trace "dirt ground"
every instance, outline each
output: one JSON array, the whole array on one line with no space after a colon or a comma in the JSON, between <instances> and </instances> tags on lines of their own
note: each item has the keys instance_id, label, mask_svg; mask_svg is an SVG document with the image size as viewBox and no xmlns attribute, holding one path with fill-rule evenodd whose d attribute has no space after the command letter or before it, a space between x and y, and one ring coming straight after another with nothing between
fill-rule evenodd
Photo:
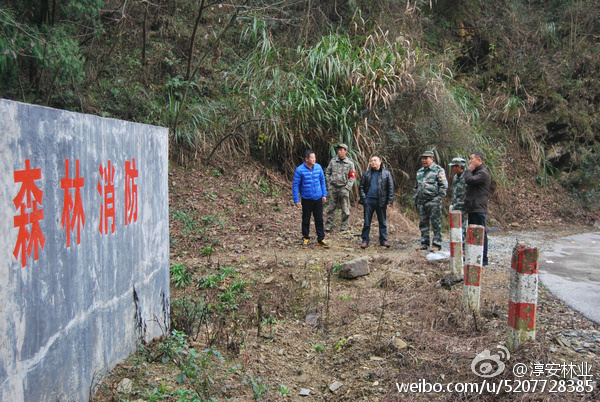
<instances>
[{"instance_id":1,"label":"dirt ground","mask_svg":"<svg viewBox=\"0 0 600 402\"><path fill-rule=\"evenodd\" d=\"M189 282L171 282L171 330L184 331L185 338L166 335L141 349L96 384L94 401L127 400L193 400L264 400L392 401L397 400L581 400L599 398L595 383L593 392L550 392L550 384L544 393L472 393L398 392L399 383L483 383L470 367L476 355L485 350L493 351L506 341L510 255L497 258L492 269L484 270L480 310L477 314L461 309L462 283L447 289L438 284L450 268L448 260L428 261L425 252L415 251L418 235L414 210L396 205L388 211L389 249L377 246L359 249L362 207L353 205L350 231L328 235L332 248L324 249L312 242L307 251L300 248L300 213L291 202L291 183L258 165L245 167L223 164L218 167L185 170L175 164L170 168L171 263L189 275ZM581 354L556 342L556 329L587 330L600 328L569 309L541 286L539 294L536 340L527 342L512 352L505 371L492 381L516 380L511 371L516 364L590 363L594 380L599 377L600 358L592 352ZM492 198L491 221L501 229L542 232L545 240L593 230L586 214L561 214L560 192L543 190L531 195L525 183L522 192L516 191L513 199L496 193ZM338 264L368 256L371 274L350 280L337 277ZM534 205L520 216L509 207L520 200ZM371 244L376 244L377 225L373 227ZM123 387L123 379L131 379L131 388Z\"/></svg>"}]
</instances>

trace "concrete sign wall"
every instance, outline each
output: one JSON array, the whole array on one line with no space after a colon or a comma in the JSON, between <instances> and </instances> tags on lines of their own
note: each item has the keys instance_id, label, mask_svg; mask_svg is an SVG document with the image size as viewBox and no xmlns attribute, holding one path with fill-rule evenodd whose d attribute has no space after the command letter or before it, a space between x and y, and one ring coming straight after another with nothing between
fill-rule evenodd
<instances>
[{"instance_id":1,"label":"concrete sign wall","mask_svg":"<svg viewBox=\"0 0 600 402\"><path fill-rule=\"evenodd\" d=\"M169 322L168 129L58 110L0 99L0 246L0 399L6 401L77 401L89 399L92 383L134 351L138 338L149 340L162 334Z\"/></svg>"}]
</instances>

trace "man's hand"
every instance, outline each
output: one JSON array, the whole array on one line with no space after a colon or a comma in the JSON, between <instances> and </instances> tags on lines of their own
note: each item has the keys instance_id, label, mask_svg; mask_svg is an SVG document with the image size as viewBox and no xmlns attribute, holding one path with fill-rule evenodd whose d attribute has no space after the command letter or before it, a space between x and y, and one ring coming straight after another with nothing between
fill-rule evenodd
<instances>
[{"instance_id":1,"label":"man's hand","mask_svg":"<svg viewBox=\"0 0 600 402\"><path fill-rule=\"evenodd\" d=\"M472 162L472 164L471 162L468 168L469 170L473 171L478 165Z\"/></svg>"},{"instance_id":2,"label":"man's hand","mask_svg":"<svg viewBox=\"0 0 600 402\"><path fill-rule=\"evenodd\" d=\"M295 204L297 208L301 209L301 203L300 202L296 202Z\"/></svg>"},{"instance_id":3,"label":"man's hand","mask_svg":"<svg viewBox=\"0 0 600 402\"><path fill-rule=\"evenodd\" d=\"M326 197L322 197L322 202L325 203L326 201Z\"/></svg>"}]
</instances>

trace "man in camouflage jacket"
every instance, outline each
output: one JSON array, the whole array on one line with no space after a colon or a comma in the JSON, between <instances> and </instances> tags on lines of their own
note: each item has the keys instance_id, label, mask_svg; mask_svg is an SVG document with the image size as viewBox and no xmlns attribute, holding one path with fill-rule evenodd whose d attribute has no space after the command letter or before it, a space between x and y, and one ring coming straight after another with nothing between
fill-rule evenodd
<instances>
[{"instance_id":1,"label":"man in camouflage jacket","mask_svg":"<svg viewBox=\"0 0 600 402\"><path fill-rule=\"evenodd\" d=\"M341 231L348 230L348 224L350 213L349 205L350 193L356 177L354 163L346 156L348 149L347 144L339 144L336 148L337 156L330 161L326 171L326 179L329 196L329 203L327 213L326 231L332 231L334 224L335 211L339 203L341 210Z\"/></svg>"},{"instance_id":2,"label":"man in camouflage jacket","mask_svg":"<svg viewBox=\"0 0 600 402\"><path fill-rule=\"evenodd\" d=\"M464 170L466 166L466 159L459 157L455 157L451 163L451 171L454 176L453 178L452 201L451 200L450 210L460 211L461 213L462 222L463 242L466 240L466 230L468 226L467 214L465 212L465 195L466 187L464 175Z\"/></svg>"},{"instance_id":3,"label":"man in camouflage jacket","mask_svg":"<svg viewBox=\"0 0 600 402\"><path fill-rule=\"evenodd\" d=\"M445 196L448 188L448 183L444 169L435 163L433 159L434 155L432 151L425 151L421 157L422 168L418 170L415 184L413 201L419 213L420 217L419 227L421 232L421 243L417 250L427 250L430 246L430 226L433 231L433 239L431 243L431 251L436 251L441 249L442 241L442 200Z\"/></svg>"}]
</instances>

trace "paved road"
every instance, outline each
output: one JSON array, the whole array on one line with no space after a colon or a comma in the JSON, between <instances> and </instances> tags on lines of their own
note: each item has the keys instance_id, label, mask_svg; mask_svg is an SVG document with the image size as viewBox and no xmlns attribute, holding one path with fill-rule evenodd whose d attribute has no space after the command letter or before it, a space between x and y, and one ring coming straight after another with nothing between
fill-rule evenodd
<instances>
[{"instance_id":1,"label":"paved road","mask_svg":"<svg viewBox=\"0 0 600 402\"><path fill-rule=\"evenodd\" d=\"M541 282L557 297L563 301L570 307L596 323L600 324L600 232L567 236L556 241L552 251L542 252L539 261L539 274Z\"/></svg>"}]
</instances>

